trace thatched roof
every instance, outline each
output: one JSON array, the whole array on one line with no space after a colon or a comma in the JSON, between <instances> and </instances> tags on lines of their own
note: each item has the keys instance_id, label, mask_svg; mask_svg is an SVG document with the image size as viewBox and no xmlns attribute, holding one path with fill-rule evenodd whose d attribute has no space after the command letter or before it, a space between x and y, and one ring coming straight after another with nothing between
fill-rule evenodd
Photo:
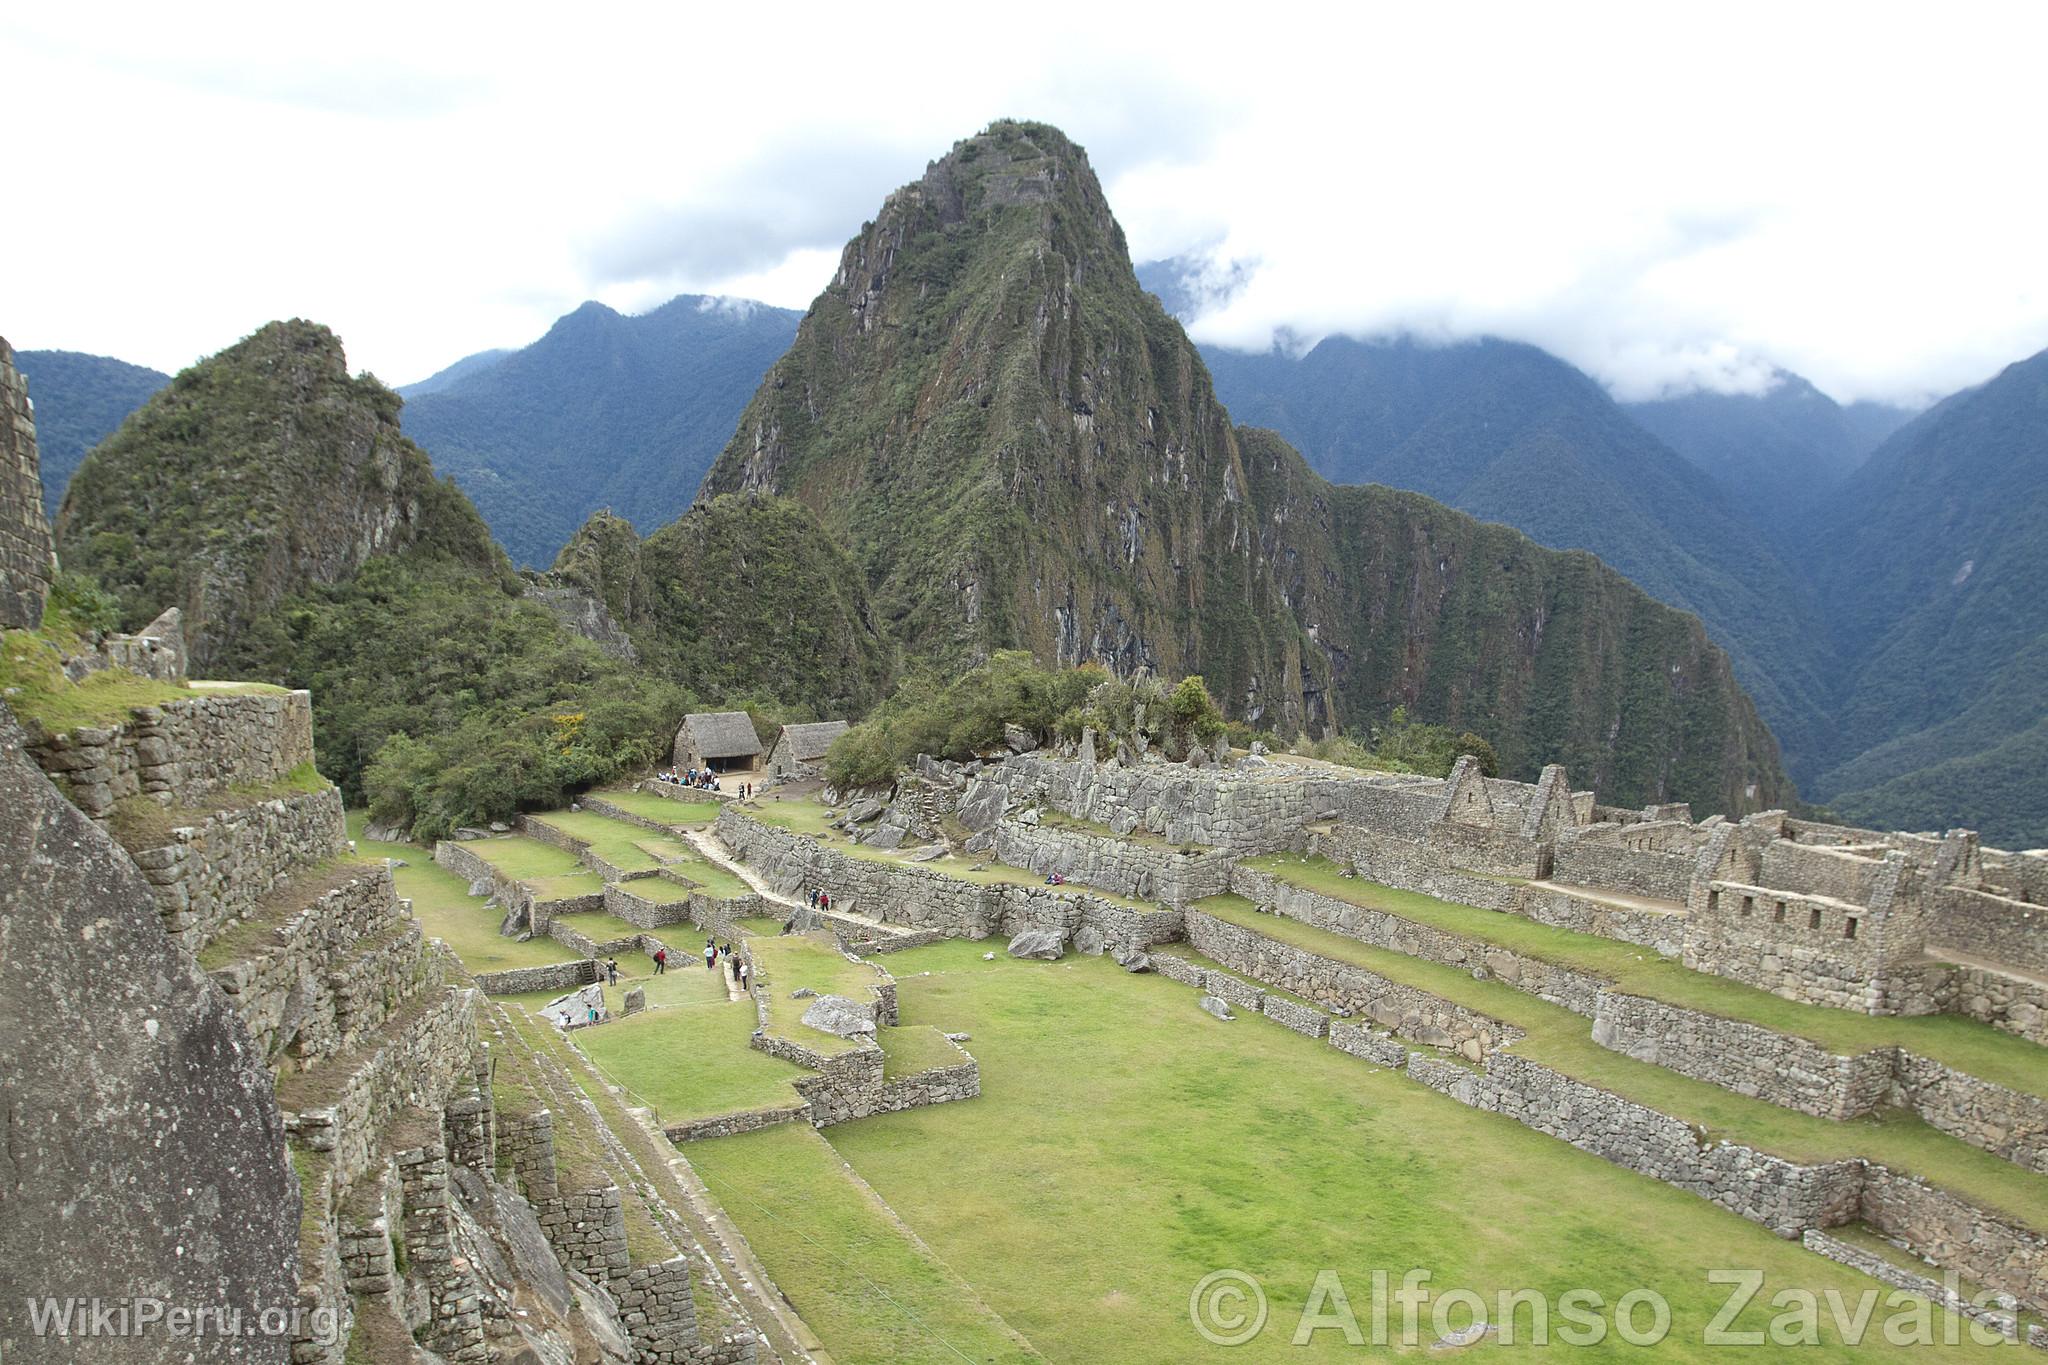
<instances>
[{"instance_id":1,"label":"thatched roof","mask_svg":"<svg viewBox=\"0 0 2048 1365\"><path fill-rule=\"evenodd\" d=\"M749 714L741 710L715 713L691 713L684 718L683 729L688 737L690 747L705 759L725 759L754 756L763 751Z\"/></svg>"},{"instance_id":2,"label":"thatched roof","mask_svg":"<svg viewBox=\"0 0 2048 1365\"><path fill-rule=\"evenodd\" d=\"M842 720L786 725L782 728L781 741L788 744L790 759L800 762L810 762L824 758L832 742L849 729L849 723Z\"/></svg>"}]
</instances>

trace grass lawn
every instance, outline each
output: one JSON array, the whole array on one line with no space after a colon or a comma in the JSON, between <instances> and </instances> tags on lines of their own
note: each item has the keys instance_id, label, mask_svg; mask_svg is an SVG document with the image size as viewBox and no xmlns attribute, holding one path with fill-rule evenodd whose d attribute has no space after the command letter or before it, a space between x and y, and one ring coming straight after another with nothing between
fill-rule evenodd
<instances>
[{"instance_id":1,"label":"grass lawn","mask_svg":"<svg viewBox=\"0 0 2048 1365\"><path fill-rule=\"evenodd\" d=\"M660 867L664 862L688 856L692 849L678 838L654 833L642 827L587 811L557 811L527 816L529 820L543 824L587 845L595 856L624 872L648 871Z\"/></svg>"},{"instance_id":2,"label":"grass lawn","mask_svg":"<svg viewBox=\"0 0 2048 1365\"><path fill-rule=\"evenodd\" d=\"M1761 1269L1767 1285L1734 1326L1765 1329L1773 1293L1792 1286L1840 1292L1851 1304L1872 1282L1699 1199L1436 1093L1255 1016L1224 1024L1201 1015L1188 988L1087 957L1052 964L981 960L982 944L951 942L892 956L905 1020L970 1030L983 1073L981 1098L831 1127L823 1135L933 1252L1050 1360L1079 1362L1306 1361L1372 1358L1327 1329L1299 1348L1288 1343L1319 1269L1337 1270L1368 1333L1372 1269L1428 1268L1433 1291L1533 1289L1555 1300L1568 1289L1594 1289L1608 1305L1641 1286L1669 1300L1674 1325L1657 1358L1718 1356L1700 1338L1728 1291L1706 1279L1715 1267ZM693 1145L689 1153L791 1299L843 1361L898 1359L885 1304L847 1264L909 1302L930 1271L901 1261L871 1217L847 1228L853 1194L834 1185L831 1162L799 1163L800 1131ZM1189 1325L1189 1293L1205 1274L1230 1267L1258 1276L1272 1307L1265 1333L1234 1350L1206 1346ZM1823 1309L1820 1345L1798 1353L1814 1361L1852 1359ZM1612 1335L1591 1357L1641 1358ZM1488 1344L1485 1359L1553 1354ZM1863 1354L1893 1351L1874 1330ZM1923 1357L1962 1354L1939 1346L1911 1348ZM1420 1349L1437 1336L1422 1313Z\"/></svg>"},{"instance_id":3,"label":"grass lawn","mask_svg":"<svg viewBox=\"0 0 2048 1365\"><path fill-rule=\"evenodd\" d=\"M674 871L694 882L708 895L716 899L729 900L753 894L753 888L731 871L702 857L695 857L671 865Z\"/></svg>"},{"instance_id":4,"label":"grass lawn","mask_svg":"<svg viewBox=\"0 0 2048 1365\"><path fill-rule=\"evenodd\" d=\"M1706 1128L1710 1133L1806 1162L1862 1155L1919 1175L1987 1207L2007 1211L2030 1227L2048 1230L2048 1176L2038 1175L1940 1132L1902 1110L1839 1124L1746 1097L1602 1047L1592 1040L1589 1020L1496 980L1476 981L1468 972L1381 949L1277 915L1261 914L1243 897L1223 896L1195 902L1195 908L1337 961L1349 962L1519 1026L1529 1033L1512 1050L1582 1080Z\"/></svg>"},{"instance_id":5,"label":"grass lawn","mask_svg":"<svg viewBox=\"0 0 2048 1365\"><path fill-rule=\"evenodd\" d=\"M807 987L818 995L835 994L860 1002L871 1001L880 978L870 964L853 962L826 939L808 934L752 938L749 943L759 975L757 981L768 1003L769 1031L829 1055L856 1046L853 1042L803 1025L800 1018L812 1001L792 997L792 991Z\"/></svg>"},{"instance_id":6,"label":"grass lawn","mask_svg":"<svg viewBox=\"0 0 2048 1365\"><path fill-rule=\"evenodd\" d=\"M714 800L692 801L677 801L639 791L595 791L589 795L636 815L670 826L702 827L714 823L723 803Z\"/></svg>"},{"instance_id":7,"label":"grass lawn","mask_svg":"<svg viewBox=\"0 0 2048 1365\"><path fill-rule=\"evenodd\" d=\"M576 856L554 846L521 835L509 835L465 842L464 847L508 880L527 881L538 878L557 877L587 871Z\"/></svg>"},{"instance_id":8,"label":"grass lawn","mask_svg":"<svg viewBox=\"0 0 2048 1365\"><path fill-rule=\"evenodd\" d=\"M412 899L414 912L427 935L445 941L471 973L492 972L573 960L579 955L551 939L537 937L524 943L499 935L500 911L486 909L483 899L469 896L465 880L433 862L429 851L415 844L372 841L361 837L366 815L358 810L347 815L348 831L363 856L401 860L407 865L392 869L398 895Z\"/></svg>"},{"instance_id":9,"label":"grass lawn","mask_svg":"<svg viewBox=\"0 0 2048 1365\"><path fill-rule=\"evenodd\" d=\"M884 1054L884 1078L907 1076L964 1063L967 1059L956 1046L946 1039L942 1031L927 1024L880 1028L877 1032L877 1041Z\"/></svg>"},{"instance_id":10,"label":"grass lawn","mask_svg":"<svg viewBox=\"0 0 2048 1365\"><path fill-rule=\"evenodd\" d=\"M524 883L537 900L544 902L562 900L601 894L606 886L603 880L596 872L576 871L554 875L524 879Z\"/></svg>"},{"instance_id":11,"label":"grass lawn","mask_svg":"<svg viewBox=\"0 0 2048 1365\"><path fill-rule=\"evenodd\" d=\"M751 1048L747 1043L755 1027L756 1011L750 1000L665 1005L569 1035L570 1041L593 1062L602 1075L628 1092L631 1103L653 1107L663 1124L739 1111L795 1104L800 1098L788 1082L808 1074L803 1068ZM679 975L716 979L700 967Z\"/></svg>"},{"instance_id":12,"label":"grass lawn","mask_svg":"<svg viewBox=\"0 0 2048 1365\"><path fill-rule=\"evenodd\" d=\"M715 1198L744 1230L753 1249L799 1313L842 1365L957 1365L962 1361L1009 1363L1042 1360L940 1259L906 1234L889 1212L853 1179L827 1141L807 1125L791 1124L736 1137L692 1143L681 1149ZM1110 1363L1118 1358L1107 1354L1080 1357ZM970 1191L955 1191L966 1202L973 1202Z\"/></svg>"},{"instance_id":13,"label":"grass lawn","mask_svg":"<svg viewBox=\"0 0 2048 1365\"><path fill-rule=\"evenodd\" d=\"M85 642L60 624L53 623L40 630L7 630L0 637L0 686L8 689L8 704L19 717L55 734L82 727L111 725L126 720L133 708L226 693L282 693L285 689L262 683L221 683L183 684L157 681L123 669L104 669L74 683L62 670L61 653L81 650Z\"/></svg>"},{"instance_id":14,"label":"grass lawn","mask_svg":"<svg viewBox=\"0 0 2048 1365\"><path fill-rule=\"evenodd\" d=\"M636 937L648 931L622 918L600 911L554 916L555 921L563 924L599 943ZM671 944L671 957L675 956L675 945Z\"/></svg>"},{"instance_id":15,"label":"grass lawn","mask_svg":"<svg viewBox=\"0 0 2048 1365\"><path fill-rule=\"evenodd\" d=\"M1950 1015L1907 1017L1872 1016L1791 1001L1732 979L1693 970L1637 945L1556 928L1516 915L1475 908L1340 875L1338 865L1326 859L1283 854L1245 860L1245 865L1334 898L1489 943L1612 981L1620 990L1806 1038L1843 1055L1890 1045L1900 1045L1989 1081L2035 1095L2048 1095L2048 1050L1976 1020Z\"/></svg>"}]
</instances>

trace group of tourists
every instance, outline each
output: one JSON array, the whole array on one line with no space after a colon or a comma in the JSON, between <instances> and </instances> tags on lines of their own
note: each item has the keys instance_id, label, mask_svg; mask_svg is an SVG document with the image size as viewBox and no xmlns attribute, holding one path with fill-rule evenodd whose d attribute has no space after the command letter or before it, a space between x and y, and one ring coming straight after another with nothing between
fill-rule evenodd
<instances>
[{"instance_id":1,"label":"group of tourists","mask_svg":"<svg viewBox=\"0 0 2048 1365\"><path fill-rule=\"evenodd\" d=\"M714 939L708 937L704 950L704 957L707 970L716 970L721 960L726 961L732 969L735 981L742 992L748 990L752 971L745 959L739 955L731 942L720 944Z\"/></svg>"},{"instance_id":2,"label":"group of tourists","mask_svg":"<svg viewBox=\"0 0 2048 1365\"><path fill-rule=\"evenodd\" d=\"M829 913L832 905L830 894L822 889L812 889L809 894L809 906L814 910Z\"/></svg>"},{"instance_id":3,"label":"group of tourists","mask_svg":"<svg viewBox=\"0 0 2048 1365\"><path fill-rule=\"evenodd\" d=\"M690 767L681 770L665 769L657 772L656 780L668 784L709 791L720 791L718 774L713 769ZM754 786L750 781L737 786L737 794L744 799L754 794Z\"/></svg>"}]
</instances>

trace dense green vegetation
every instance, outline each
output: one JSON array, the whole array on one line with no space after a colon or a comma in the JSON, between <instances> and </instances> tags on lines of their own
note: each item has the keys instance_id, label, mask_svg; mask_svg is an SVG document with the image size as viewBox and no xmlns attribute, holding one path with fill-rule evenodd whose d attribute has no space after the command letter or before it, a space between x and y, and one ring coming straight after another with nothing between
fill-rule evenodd
<instances>
[{"instance_id":1,"label":"dense green vegetation","mask_svg":"<svg viewBox=\"0 0 2048 1365\"><path fill-rule=\"evenodd\" d=\"M1852 668L1842 690L1842 743L1813 784L1813 795L1853 818L1918 828L1974 827L1992 842L2024 847L2048 844L2048 778L2038 763L2048 700L2041 678L2048 652L2048 464L2048 351L1940 404L1887 441L1840 489L1812 540L1814 571L1825 582L1837 646Z\"/></svg>"},{"instance_id":2,"label":"dense green vegetation","mask_svg":"<svg viewBox=\"0 0 2048 1365\"><path fill-rule=\"evenodd\" d=\"M706 468L732 432L746 398L795 333L798 313L751 302L683 295L641 316L624 316L594 301L563 317L537 342L407 392L403 428L466 490L514 560L545 567L588 516L603 508L647 530L665 524L688 507Z\"/></svg>"},{"instance_id":3,"label":"dense green vegetation","mask_svg":"<svg viewBox=\"0 0 2048 1365\"><path fill-rule=\"evenodd\" d=\"M983 664L947 680L930 666L910 674L869 718L836 740L827 758L827 777L836 785L849 788L887 782L919 754L962 760L1000 750L1007 725L1024 730L1036 744L1079 737L1085 727L1093 729L1105 754L1120 740L1143 741L1175 759L1185 758L1192 745L1211 745L1226 732L1222 712L1199 676L1184 677L1170 687L1152 677L1118 680L1098 665L1054 669L1038 665L1027 651L1001 651Z\"/></svg>"},{"instance_id":4,"label":"dense green vegetation","mask_svg":"<svg viewBox=\"0 0 2048 1365\"><path fill-rule=\"evenodd\" d=\"M710 500L643 540L620 518L603 514L591 518L566 545L545 582L574 588L599 603L630 636L644 665L659 675L687 680L701 695L754 700L753 710L771 740L779 723L860 714L881 695L894 661L894 650L875 628L859 571L803 504L784 498L733 495Z\"/></svg>"},{"instance_id":5,"label":"dense green vegetation","mask_svg":"<svg viewBox=\"0 0 2048 1365\"><path fill-rule=\"evenodd\" d=\"M66 351L17 351L15 363L26 379L36 410L37 439L46 515L54 518L66 486L87 452L114 432L124 420L171 379L160 372L107 357Z\"/></svg>"},{"instance_id":6,"label":"dense green vegetation","mask_svg":"<svg viewBox=\"0 0 2048 1365\"><path fill-rule=\"evenodd\" d=\"M1121 674L1200 675L1230 717L1286 737L1382 723L1396 706L1492 740L1504 774L1526 777L1564 753L1578 779L1622 803L1687 798L1703 811L1752 809L1788 796L1772 741L1698 623L1659 606L1596 562L1543 552L1524 538L1388 489L1332 489L1279 439L1232 427L1187 336L1134 278L1122 236L1082 151L1044 124L998 122L933 165L915 192L891 197L760 388L704 485L707 496L765 490L801 499L863 574L876 626L911 659L957 671L1012 647L1058 662L1099 661ZM1666 453L1679 478L1712 487ZM1760 607L1775 620L1792 593Z\"/></svg>"}]
</instances>

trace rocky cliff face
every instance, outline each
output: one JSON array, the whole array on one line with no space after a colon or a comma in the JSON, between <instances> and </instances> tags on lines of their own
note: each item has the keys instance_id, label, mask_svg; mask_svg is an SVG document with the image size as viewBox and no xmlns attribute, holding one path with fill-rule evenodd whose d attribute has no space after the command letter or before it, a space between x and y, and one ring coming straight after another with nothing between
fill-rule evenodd
<instances>
[{"instance_id":1,"label":"rocky cliff face","mask_svg":"<svg viewBox=\"0 0 2048 1365\"><path fill-rule=\"evenodd\" d=\"M83 462L68 488L55 530L67 566L91 573L119 594L132 626L173 604L183 607L195 671L205 671L232 657L241 635L296 590L342 581L373 556L447 534L452 552L480 562L501 558L479 523L441 516L453 494L436 483L427 457L399 433L397 397L369 376L351 378L339 338L316 323L272 322L239 344L183 372Z\"/></svg>"},{"instance_id":2,"label":"rocky cliff face","mask_svg":"<svg viewBox=\"0 0 2048 1365\"><path fill-rule=\"evenodd\" d=\"M1707 809L1747 809L1789 796L1771 737L1695 619L1656 605L1589 556L1559 554L1416 497L1326 484L1280 439L1234 428L1186 334L1138 284L1117 225L1082 151L1045 125L1001 123L962 143L889 201L844 251L839 270L756 395L699 497L751 491L798 498L850 552L872 591L877 622L909 651L958 663L1014 646L1060 661L1204 674L1230 713L1286 732L1363 724L1401 702L1488 735L1513 773L1561 759L1622 801L1688 799Z\"/></svg>"}]
</instances>

